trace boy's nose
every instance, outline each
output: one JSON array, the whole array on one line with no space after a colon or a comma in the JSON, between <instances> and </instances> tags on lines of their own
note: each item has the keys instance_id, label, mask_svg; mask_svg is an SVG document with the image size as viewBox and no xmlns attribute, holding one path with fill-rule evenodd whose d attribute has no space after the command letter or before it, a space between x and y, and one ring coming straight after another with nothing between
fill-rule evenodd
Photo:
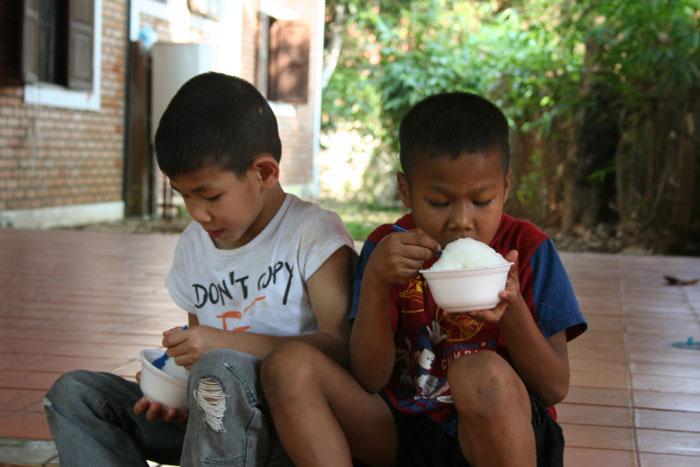
<instances>
[{"instance_id":1,"label":"boy's nose","mask_svg":"<svg viewBox=\"0 0 700 467\"><path fill-rule=\"evenodd\" d=\"M211 221L211 216L205 206L203 206L200 204L196 204L194 205L188 205L187 207L192 219L201 224L207 223Z\"/></svg>"},{"instance_id":2,"label":"boy's nose","mask_svg":"<svg viewBox=\"0 0 700 467\"><path fill-rule=\"evenodd\" d=\"M463 203L458 203L455 207L452 214L452 220L453 228L460 231L468 231L473 229L473 215L472 208L469 203L465 202Z\"/></svg>"}]
</instances>

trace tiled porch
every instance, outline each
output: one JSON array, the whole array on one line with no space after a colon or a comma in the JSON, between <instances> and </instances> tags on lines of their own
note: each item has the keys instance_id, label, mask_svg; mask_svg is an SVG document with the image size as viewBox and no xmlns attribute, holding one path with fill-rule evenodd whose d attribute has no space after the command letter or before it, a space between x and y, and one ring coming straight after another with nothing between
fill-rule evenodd
<instances>
[{"instance_id":1,"label":"tiled porch","mask_svg":"<svg viewBox=\"0 0 700 467\"><path fill-rule=\"evenodd\" d=\"M142 347L159 347L161 330L185 323L185 314L172 303L163 285L177 237L165 235L137 235L64 231L31 231L0 229L0 465L58 463L50 440L41 404L45 391L60 374L74 368L109 371L132 378L138 369L137 354ZM588 332L570 344L571 388L566 400L557 407L567 442L565 457L567 467L596 465L607 466L700 466L700 351L671 347L673 341L684 341L691 335L700 341L700 284L685 286L665 286L664 273L684 278L700 278L700 258L657 257L561 253L590 326Z\"/></svg>"}]
</instances>

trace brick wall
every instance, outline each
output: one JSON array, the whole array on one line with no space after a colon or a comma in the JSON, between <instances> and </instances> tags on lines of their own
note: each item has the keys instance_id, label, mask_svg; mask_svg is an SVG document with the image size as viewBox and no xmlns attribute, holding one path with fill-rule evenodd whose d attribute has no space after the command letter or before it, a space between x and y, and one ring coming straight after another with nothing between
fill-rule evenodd
<instances>
[{"instance_id":1,"label":"brick wall","mask_svg":"<svg viewBox=\"0 0 700 467\"><path fill-rule=\"evenodd\" d=\"M75 110L25 102L24 85L0 85L0 227L13 223L7 213L39 209L34 218L43 218L45 209L82 206L101 206L110 204L113 217L115 203L123 203L125 99L127 47L127 0L101 0L101 7L101 73L100 110ZM276 4L295 12L311 29L310 71L308 101L302 104L272 104L277 114L283 147L281 182L285 187L300 186L313 188L314 120L316 66L322 55L315 37L323 32L316 30L318 2L303 0L277 0ZM258 86L259 18L260 0L241 0L241 50L240 76ZM160 40L171 40L172 29L168 21L141 13L138 17L139 27L149 24L154 27ZM213 55L220 60L216 37L193 28L189 40L193 42L209 42L213 48ZM78 223L66 218L57 220L51 225ZM15 225L21 227L50 226L46 223ZM159 197L162 189L159 183L157 190Z\"/></svg>"},{"instance_id":2,"label":"brick wall","mask_svg":"<svg viewBox=\"0 0 700 467\"><path fill-rule=\"evenodd\" d=\"M24 86L0 86L0 212L117 201L122 200L123 160L124 90L126 47L126 9L124 0L102 0L102 44L101 83L101 106L99 111L75 110L24 103Z\"/></svg>"}]
</instances>

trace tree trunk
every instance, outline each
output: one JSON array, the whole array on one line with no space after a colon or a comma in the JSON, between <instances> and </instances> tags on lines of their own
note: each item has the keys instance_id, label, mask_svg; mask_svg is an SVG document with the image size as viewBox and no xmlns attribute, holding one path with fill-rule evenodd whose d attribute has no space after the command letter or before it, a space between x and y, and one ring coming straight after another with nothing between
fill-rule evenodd
<instances>
[{"instance_id":1,"label":"tree trunk","mask_svg":"<svg viewBox=\"0 0 700 467\"><path fill-rule=\"evenodd\" d=\"M335 14L331 23L328 24L327 29L331 36L324 51L324 60L322 74L322 88L325 89L330 80L337 65L341 50L342 50L343 36L345 28L346 16L346 6L343 4L337 4L335 7Z\"/></svg>"},{"instance_id":2,"label":"tree trunk","mask_svg":"<svg viewBox=\"0 0 700 467\"><path fill-rule=\"evenodd\" d=\"M689 89L685 108L681 115L681 129L679 137L678 158L678 184L672 206L672 221L676 239L670 250L677 252L685 251L689 238L689 234L693 218L694 198L697 173L697 167L696 163L700 149L700 136L697 125L700 121L700 88L696 86Z\"/></svg>"},{"instance_id":3,"label":"tree trunk","mask_svg":"<svg viewBox=\"0 0 700 467\"><path fill-rule=\"evenodd\" d=\"M615 187L614 178L611 173L619 139L618 124L620 109L616 102L613 86L614 77L596 61L599 54L599 47L593 39L589 39L586 44L586 53L579 95L579 99L583 110L574 120L573 127L572 144L567 151L564 205L564 211L562 217L562 230L569 231L577 224L589 228L593 227L601 221L610 221L616 217L611 206L614 199Z\"/></svg>"}]
</instances>

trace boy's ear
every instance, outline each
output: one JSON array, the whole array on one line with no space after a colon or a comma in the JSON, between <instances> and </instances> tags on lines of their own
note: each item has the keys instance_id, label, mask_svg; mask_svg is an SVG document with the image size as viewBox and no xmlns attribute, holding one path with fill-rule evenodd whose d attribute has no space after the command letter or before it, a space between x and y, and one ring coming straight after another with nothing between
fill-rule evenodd
<instances>
[{"instance_id":1,"label":"boy's ear","mask_svg":"<svg viewBox=\"0 0 700 467\"><path fill-rule=\"evenodd\" d=\"M256 158L249 169L255 171L255 175L260 182L263 188L268 188L276 185L279 179L280 171L279 164L275 158L270 153L262 153L256 157Z\"/></svg>"},{"instance_id":2,"label":"boy's ear","mask_svg":"<svg viewBox=\"0 0 700 467\"><path fill-rule=\"evenodd\" d=\"M397 172L396 174L398 186L398 192L404 206L408 209L412 209L411 204L410 189L408 181L405 175L401 172Z\"/></svg>"},{"instance_id":3,"label":"boy's ear","mask_svg":"<svg viewBox=\"0 0 700 467\"><path fill-rule=\"evenodd\" d=\"M504 200L504 205L506 201L507 203L509 191L510 185L510 177L512 170L508 168L508 172L506 174L504 182L505 183Z\"/></svg>"}]
</instances>

